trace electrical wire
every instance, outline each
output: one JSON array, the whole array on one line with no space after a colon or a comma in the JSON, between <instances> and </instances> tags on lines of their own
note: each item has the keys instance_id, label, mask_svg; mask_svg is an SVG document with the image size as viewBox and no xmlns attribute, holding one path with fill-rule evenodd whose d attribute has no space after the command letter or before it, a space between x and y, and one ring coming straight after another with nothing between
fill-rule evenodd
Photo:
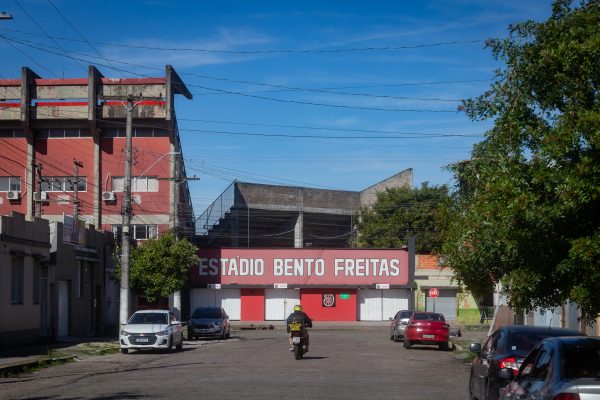
<instances>
[{"instance_id":1,"label":"electrical wire","mask_svg":"<svg viewBox=\"0 0 600 400\"><path fill-rule=\"evenodd\" d=\"M222 54L236 54L241 55L264 54L292 54L296 53L303 54L317 54L338 53L359 52L390 51L418 49L466 44L484 43L485 41L481 39L474 39L470 40L460 40L440 42L425 43L413 45L397 46L363 47L328 49L323 48L305 49L277 49L255 50L221 50L186 47L166 47L124 44L96 41L92 41L92 43L106 46L160 51L181 52L192 52ZM57 36L51 36L51 38L59 40L75 42L81 42L81 40ZM34 36L41 36L35 33L5 28L1 29Z\"/></svg>"}]
</instances>

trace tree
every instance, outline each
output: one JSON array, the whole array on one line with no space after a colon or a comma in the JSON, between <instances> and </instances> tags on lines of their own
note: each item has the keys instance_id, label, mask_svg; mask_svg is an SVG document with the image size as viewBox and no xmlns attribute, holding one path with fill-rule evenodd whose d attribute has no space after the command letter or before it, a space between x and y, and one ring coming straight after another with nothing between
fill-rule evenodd
<instances>
[{"instance_id":1,"label":"tree","mask_svg":"<svg viewBox=\"0 0 600 400\"><path fill-rule=\"evenodd\" d=\"M578 8L572 6L572 0L558 0L553 3L552 16L545 22L526 21L509 27L510 36L506 39L487 41L495 58L505 63L505 67L496 71L496 78L490 89L478 98L464 101L463 108L472 120L492 119L495 123L482 142L474 146L470 160L450 166L458 183L444 231L444 252L459 281L475 293L482 293L501 281L510 304L519 310L528 311L537 307L555 307L569 300L577 301L586 320L596 319L600 311L600 108L598 95L600 88L600 7L599 0L583 1Z\"/></svg>"},{"instance_id":2,"label":"tree","mask_svg":"<svg viewBox=\"0 0 600 400\"><path fill-rule=\"evenodd\" d=\"M416 251L420 253L429 253L438 251L441 247L441 241L437 221L439 206L448 201L448 186L438 186L430 187L426 181L421 187L416 189L406 188L396 188L377 193L377 199L373 207L366 207L361 210L358 218L359 222L357 227L358 233L354 246L361 248L400 248L406 244L406 236L412 234L416 235Z\"/></svg>"},{"instance_id":3,"label":"tree","mask_svg":"<svg viewBox=\"0 0 600 400\"><path fill-rule=\"evenodd\" d=\"M147 240L139 246L132 248L130 267L130 284L133 290L144 295L149 302L154 302L162 297L166 297L175 292L184 288L188 281L190 268L199 261L196 254L197 248L186 240L177 240L172 232L168 232L155 239ZM119 270L116 275L121 275Z\"/></svg>"}]
</instances>

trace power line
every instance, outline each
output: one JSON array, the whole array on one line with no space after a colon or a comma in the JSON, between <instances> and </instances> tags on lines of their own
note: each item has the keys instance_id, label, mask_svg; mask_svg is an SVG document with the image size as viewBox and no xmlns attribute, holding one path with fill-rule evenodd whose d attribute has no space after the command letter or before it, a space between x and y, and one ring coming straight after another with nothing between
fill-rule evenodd
<instances>
[{"instance_id":1,"label":"power line","mask_svg":"<svg viewBox=\"0 0 600 400\"><path fill-rule=\"evenodd\" d=\"M396 112L435 113L454 113L459 110L414 109L384 108L378 107L356 106L311 102L274 98L248 94L240 92L232 91L192 84L188 84L185 86L196 87L206 90L214 91L246 97L276 102L294 104L326 107L363 110L375 111ZM37 49L41 51L69 58L74 60L87 61L67 54L63 54L41 47L32 45L16 39L0 35L2 37L29 47ZM107 68L143 77L149 77L146 75L113 67L109 65L98 64Z\"/></svg>"},{"instance_id":2,"label":"power line","mask_svg":"<svg viewBox=\"0 0 600 400\"><path fill-rule=\"evenodd\" d=\"M296 53L305 54L315 53L319 54L334 53L357 52L388 51L392 51L416 49L466 44L483 43L483 39L475 39L471 40L460 40L440 42L425 43L413 45L397 46L380 46L328 49L323 48L303 49L274 49L252 50L222 50L186 47L165 47L124 44L96 41L90 43L113 47L132 48L148 50L165 51L192 52L222 54L238 54L242 55L259 54L292 54ZM78 42L82 40L57 36L52 36L52 38L65 41ZM6 30L34 36L40 36L31 32L2 28Z\"/></svg>"},{"instance_id":3,"label":"power line","mask_svg":"<svg viewBox=\"0 0 600 400\"><path fill-rule=\"evenodd\" d=\"M60 44L50 35L48 33L25 9L26 8L22 7L18 0L13 0L18 7L26 14L28 18L32 20L37 27L53 42L58 46L67 57L72 59L75 63L85 71L86 69L76 60L68 55L68 54Z\"/></svg>"},{"instance_id":4,"label":"power line","mask_svg":"<svg viewBox=\"0 0 600 400\"><path fill-rule=\"evenodd\" d=\"M71 28L87 43L90 48L96 52L99 56L110 64L112 65L110 61L105 57L104 57L98 49L79 31L66 17L60 10L52 1L53 0L47 0L48 2L56 11Z\"/></svg>"}]
</instances>

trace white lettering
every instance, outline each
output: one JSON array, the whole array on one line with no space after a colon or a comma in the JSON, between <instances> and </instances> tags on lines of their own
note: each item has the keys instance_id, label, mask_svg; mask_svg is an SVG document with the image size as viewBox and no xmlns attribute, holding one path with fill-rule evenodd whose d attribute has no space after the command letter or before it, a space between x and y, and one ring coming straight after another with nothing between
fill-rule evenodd
<instances>
[{"instance_id":1,"label":"white lettering","mask_svg":"<svg viewBox=\"0 0 600 400\"><path fill-rule=\"evenodd\" d=\"M273 272L274 276L282 276L283 274L283 260L281 259L277 259L277 258L272 261L274 261L273 268Z\"/></svg>"},{"instance_id":2,"label":"white lettering","mask_svg":"<svg viewBox=\"0 0 600 400\"><path fill-rule=\"evenodd\" d=\"M223 258L220 260L221 266L221 275L223 276L227 276L228 274L228 265L229 259L227 258Z\"/></svg>"},{"instance_id":3,"label":"white lettering","mask_svg":"<svg viewBox=\"0 0 600 400\"><path fill-rule=\"evenodd\" d=\"M335 276L339 276L340 272L342 272L344 268L343 264L344 260L342 259L335 259L334 262L334 274Z\"/></svg>"},{"instance_id":4,"label":"white lettering","mask_svg":"<svg viewBox=\"0 0 600 400\"><path fill-rule=\"evenodd\" d=\"M207 267L209 267L206 264L208 260L205 258L201 258L199 259L198 268L198 273L200 276L207 275L208 275Z\"/></svg>"},{"instance_id":5,"label":"white lettering","mask_svg":"<svg viewBox=\"0 0 600 400\"><path fill-rule=\"evenodd\" d=\"M389 276L389 268L388 261L387 259L383 259L382 261L381 259L381 266L379 272L379 276Z\"/></svg>"},{"instance_id":6,"label":"white lettering","mask_svg":"<svg viewBox=\"0 0 600 400\"><path fill-rule=\"evenodd\" d=\"M210 270L209 271L209 275L214 276L218 275L219 269L218 271L219 263L219 259L213 258L212 257L209 261L209 266Z\"/></svg>"},{"instance_id":7,"label":"white lettering","mask_svg":"<svg viewBox=\"0 0 600 400\"><path fill-rule=\"evenodd\" d=\"M258 276L263 276L264 274L264 260L262 259L256 259L255 270L255 275Z\"/></svg>"},{"instance_id":8,"label":"white lettering","mask_svg":"<svg viewBox=\"0 0 600 400\"><path fill-rule=\"evenodd\" d=\"M361 277L368 276L368 272L366 276L365 274L365 264L369 265L368 264L369 260L361 259L356 259L355 261L356 275L357 277Z\"/></svg>"},{"instance_id":9,"label":"white lettering","mask_svg":"<svg viewBox=\"0 0 600 400\"><path fill-rule=\"evenodd\" d=\"M317 276L324 276L325 272L325 263L323 259L317 259L315 265L315 272Z\"/></svg>"},{"instance_id":10,"label":"white lettering","mask_svg":"<svg viewBox=\"0 0 600 400\"><path fill-rule=\"evenodd\" d=\"M400 267L399 269L400 260L396 259L394 259L390 261L390 266L392 270L391 275L394 276L399 276L400 274Z\"/></svg>"}]
</instances>

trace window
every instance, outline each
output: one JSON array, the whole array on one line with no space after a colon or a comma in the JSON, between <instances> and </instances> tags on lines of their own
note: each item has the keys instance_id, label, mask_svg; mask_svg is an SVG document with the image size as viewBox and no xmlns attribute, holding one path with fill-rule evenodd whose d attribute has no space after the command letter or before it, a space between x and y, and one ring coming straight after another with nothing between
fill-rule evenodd
<instances>
[{"instance_id":1,"label":"window","mask_svg":"<svg viewBox=\"0 0 600 400\"><path fill-rule=\"evenodd\" d=\"M76 278L75 289L76 293L75 294L77 298L81 298L83 296L84 286L84 266L82 261L79 261L78 265L76 269Z\"/></svg>"},{"instance_id":2,"label":"window","mask_svg":"<svg viewBox=\"0 0 600 400\"><path fill-rule=\"evenodd\" d=\"M0 191L6 192L7 191L19 191L21 190L21 186L20 177L14 177L10 176L12 177L0 177Z\"/></svg>"},{"instance_id":3,"label":"window","mask_svg":"<svg viewBox=\"0 0 600 400\"><path fill-rule=\"evenodd\" d=\"M545 347L541 347L539 353L538 357L536 360L530 373L530 379L537 380L544 380L548 374L551 365L552 355L553 354L552 350Z\"/></svg>"},{"instance_id":4,"label":"window","mask_svg":"<svg viewBox=\"0 0 600 400\"><path fill-rule=\"evenodd\" d=\"M158 177L131 177L131 192L158 192ZM124 188L124 177L116 177L112 177L112 187L113 191L118 192L123 192Z\"/></svg>"},{"instance_id":5,"label":"window","mask_svg":"<svg viewBox=\"0 0 600 400\"><path fill-rule=\"evenodd\" d=\"M34 259L33 268L32 291L32 300L33 304L39 304L40 300L40 265L38 261Z\"/></svg>"},{"instance_id":6,"label":"window","mask_svg":"<svg viewBox=\"0 0 600 400\"><path fill-rule=\"evenodd\" d=\"M41 183L41 191L52 192L74 192L74 187L75 177L57 177L43 176ZM78 183L78 191L87 191L87 177L78 177L77 181Z\"/></svg>"},{"instance_id":7,"label":"window","mask_svg":"<svg viewBox=\"0 0 600 400\"><path fill-rule=\"evenodd\" d=\"M151 225L137 224L135 225L131 225L131 238L138 240L156 239L158 236L158 232L157 225ZM121 240L122 234L122 225L113 225L112 230L116 240Z\"/></svg>"},{"instance_id":8,"label":"window","mask_svg":"<svg viewBox=\"0 0 600 400\"><path fill-rule=\"evenodd\" d=\"M11 258L11 304L23 304L24 290L24 258L16 256Z\"/></svg>"}]
</instances>

